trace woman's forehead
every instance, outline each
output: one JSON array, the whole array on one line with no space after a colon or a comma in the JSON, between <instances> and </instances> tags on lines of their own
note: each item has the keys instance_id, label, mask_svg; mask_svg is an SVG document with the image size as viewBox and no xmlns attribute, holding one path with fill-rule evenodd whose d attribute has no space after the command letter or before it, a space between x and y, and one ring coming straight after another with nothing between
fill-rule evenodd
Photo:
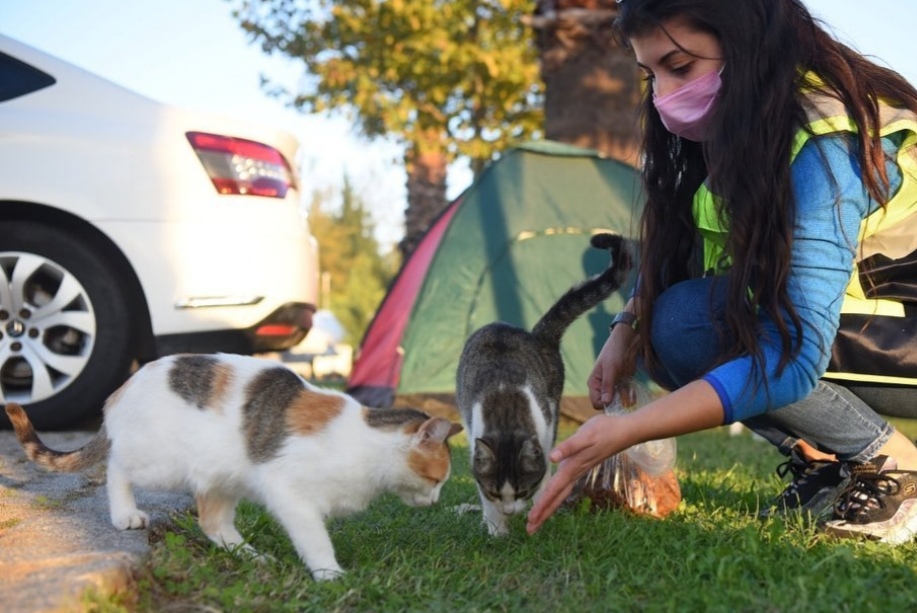
<instances>
[{"instance_id":1,"label":"woman's forehead","mask_svg":"<svg viewBox=\"0 0 917 613\"><path fill-rule=\"evenodd\" d=\"M722 57L721 47L718 39L711 33L696 29L683 19L673 19L665 22L659 27L630 38L630 42L635 54L638 63L647 66L655 64L677 52L682 52L699 58L714 59Z\"/></svg>"}]
</instances>

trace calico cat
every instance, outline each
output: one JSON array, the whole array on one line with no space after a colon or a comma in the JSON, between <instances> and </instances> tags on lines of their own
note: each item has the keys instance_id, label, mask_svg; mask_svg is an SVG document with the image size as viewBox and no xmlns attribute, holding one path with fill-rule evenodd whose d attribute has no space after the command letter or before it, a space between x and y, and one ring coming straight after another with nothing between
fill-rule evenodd
<instances>
[{"instance_id":1,"label":"calico cat","mask_svg":"<svg viewBox=\"0 0 917 613\"><path fill-rule=\"evenodd\" d=\"M468 435L473 472L479 492L484 522L492 536L508 534L508 516L522 511L526 505L544 486L550 476L546 454L555 444L560 404L565 375L560 350L561 337L572 322L605 299L622 285L631 266L631 257L622 236L604 233L591 237L591 246L611 251L612 261L606 271L569 289L535 325L531 332L502 322L489 323L473 333L466 341L457 370L456 402Z\"/></svg>"},{"instance_id":2,"label":"calico cat","mask_svg":"<svg viewBox=\"0 0 917 613\"><path fill-rule=\"evenodd\" d=\"M332 579L342 574L324 522L326 518L362 510L378 495L392 491L411 507L435 504L451 467L448 439L462 430L461 425L411 409L367 409L347 395L309 385L299 375L282 365L257 358L229 354L169 356L145 365L106 401L102 429L83 448L68 452L52 451L41 442L21 406L11 403L5 408L28 458L42 466L55 471L81 471L107 458L107 490L112 524L119 529L145 528L150 518L136 507L132 486L189 490L196 496L199 527L217 545L253 552L234 526L235 507L242 497L261 503L284 526L300 556L316 580Z\"/></svg>"}]
</instances>

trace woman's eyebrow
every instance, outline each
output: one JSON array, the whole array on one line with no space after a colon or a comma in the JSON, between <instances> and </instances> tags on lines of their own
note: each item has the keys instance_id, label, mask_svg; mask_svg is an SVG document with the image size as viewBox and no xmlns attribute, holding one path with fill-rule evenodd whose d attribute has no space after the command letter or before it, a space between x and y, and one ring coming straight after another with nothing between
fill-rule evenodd
<instances>
[{"instance_id":1,"label":"woman's eyebrow","mask_svg":"<svg viewBox=\"0 0 917 613\"><path fill-rule=\"evenodd\" d=\"M682 50L677 48L670 51L661 57L657 62L659 64L664 64L675 54L682 52ZM638 61L637 66L645 70L650 71L649 67L643 64Z\"/></svg>"}]
</instances>

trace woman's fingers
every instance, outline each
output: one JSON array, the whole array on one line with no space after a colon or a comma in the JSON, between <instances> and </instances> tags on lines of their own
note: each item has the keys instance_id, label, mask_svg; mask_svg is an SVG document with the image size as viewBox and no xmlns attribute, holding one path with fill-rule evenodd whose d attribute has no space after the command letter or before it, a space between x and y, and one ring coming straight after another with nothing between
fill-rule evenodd
<instances>
[{"instance_id":1,"label":"woman's fingers","mask_svg":"<svg viewBox=\"0 0 917 613\"><path fill-rule=\"evenodd\" d=\"M570 495L578 477L566 470L569 463L562 461L557 473L550 479L546 488L541 494L528 514L526 530L530 535L535 533L541 526L563 503Z\"/></svg>"},{"instance_id":2,"label":"woman's fingers","mask_svg":"<svg viewBox=\"0 0 917 613\"><path fill-rule=\"evenodd\" d=\"M587 382L587 386L589 393L590 402L595 409L600 410L612 401L615 382L615 377L613 373L613 368L599 360L595 365L591 374Z\"/></svg>"},{"instance_id":3,"label":"woman's fingers","mask_svg":"<svg viewBox=\"0 0 917 613\"><path fill-rule=\"evenodd\" d=\"M609 432L606 428L613 427L614 417L600 415L587 420L572 436L555 447L548 457L552 462L559 463L556 471L528 514L527 531L532 534L561 506L571 493L576 481L607 456L604 451L604 439Z\"/></svg>"}]
</instances>

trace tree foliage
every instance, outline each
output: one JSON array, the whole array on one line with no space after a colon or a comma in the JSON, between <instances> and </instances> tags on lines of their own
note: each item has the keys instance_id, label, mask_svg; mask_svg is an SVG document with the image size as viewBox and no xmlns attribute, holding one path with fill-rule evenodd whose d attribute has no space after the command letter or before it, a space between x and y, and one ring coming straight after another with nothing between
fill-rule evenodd
<instances>
[{"instance_id":1,"label":"tree foliage","mask_svg":"<svg viewBox=\"0 0 917 613\"><path fill-rule=\"evenodd\" d=\"M332 200L332 194L314 192L311 205L310 218L311 231L319 240L319 266L322 273L330 276L330 283L324 285L320 307L329 309L341 323L347 332L344 342L356 345L360 341L382 299L398 265L397 260L380 254L380 247L373 235L375 226L364 202L355 192L349 179L345 175L339 209ZM323 295L329 284L331 294Z\"/></svg>"},{"instance_id":2,"label":"tree foliage","mask_svg":"<svg viewBox=\"0 0 917 613\"><path fill-rule=\"evenodd\" d=\"M409 157L431 152L445 153L447 162L464 155L478 169L511 143L540 133L542 88L539 80L537 54L529 29L522 24L522 17L534 11L534 0L242 0L235 14L241 25L266 52L282 54L303 61L309 75L300 91L275 90L305 112L347 110L365 136L393 135L406 145Z\"/></svg>"}]
</instances>

